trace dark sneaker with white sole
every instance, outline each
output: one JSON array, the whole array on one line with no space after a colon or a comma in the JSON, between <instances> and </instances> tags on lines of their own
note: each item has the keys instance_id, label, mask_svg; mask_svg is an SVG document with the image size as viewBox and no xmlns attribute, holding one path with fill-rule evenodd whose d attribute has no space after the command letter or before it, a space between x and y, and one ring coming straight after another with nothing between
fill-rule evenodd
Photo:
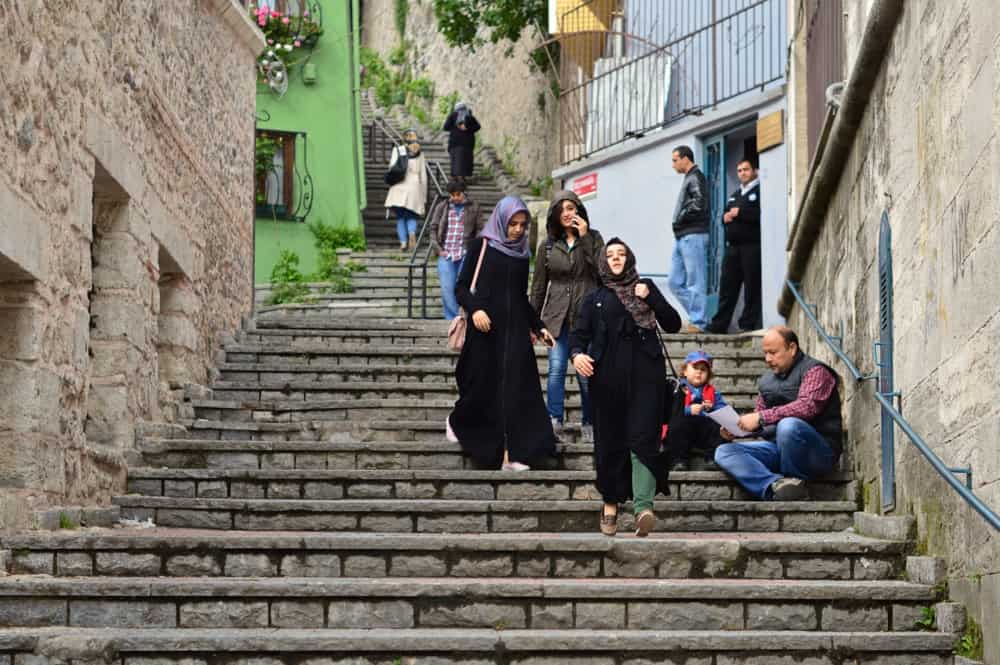
<instances>
[{"instance_id":1,"label":"dark sneaker with white sole","mask_svg":"<svg viewBox=\"0 0 1000 665\"><path fill-rule=\"evenodd\" d=\"M774 482L770 487L773 499L777 501L795 501L806 500L809 496L804 481L796 478L791 478L785 477Z\"/></svg>"}]
</instances>

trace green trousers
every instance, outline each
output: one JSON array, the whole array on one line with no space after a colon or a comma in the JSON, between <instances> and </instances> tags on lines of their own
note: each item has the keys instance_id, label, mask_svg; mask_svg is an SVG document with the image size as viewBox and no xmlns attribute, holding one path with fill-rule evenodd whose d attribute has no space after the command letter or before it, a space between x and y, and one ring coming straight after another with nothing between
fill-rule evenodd
<instances>
[{"instance_id":1,"label":"green trousers","mask_svg":"<svg viewBox=\"0 0 1000 665\"><path fill-rule=\"evenodd\" d=\"M654 497L656 492L656 479L653 473L640 460L634 453L630 453L631 457L631 474L633 498L633 511L636 516L644 510L652 510Z\"/></svg>"}]
</instances>

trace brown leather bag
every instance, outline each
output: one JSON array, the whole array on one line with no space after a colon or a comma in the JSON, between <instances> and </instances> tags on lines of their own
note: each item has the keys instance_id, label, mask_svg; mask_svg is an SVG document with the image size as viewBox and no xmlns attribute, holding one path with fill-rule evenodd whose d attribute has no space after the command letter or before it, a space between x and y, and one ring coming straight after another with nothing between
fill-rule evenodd
<instances>
[{"instance_id":1,"label":"brown leather bag","mask_svg":"<svg viewBox=\"0 0 1000 665\"><path fill-rule=\"evenodd\" d=\"M464 309L460 309L459 314L450 322L447 337L447 345L450 350L460 352L464 345L468 325L467 316ZM484 239L472 281L470 287L470 292L474 294L479 275L485 255L488 242Z\"/></svg>"}]
</instances>

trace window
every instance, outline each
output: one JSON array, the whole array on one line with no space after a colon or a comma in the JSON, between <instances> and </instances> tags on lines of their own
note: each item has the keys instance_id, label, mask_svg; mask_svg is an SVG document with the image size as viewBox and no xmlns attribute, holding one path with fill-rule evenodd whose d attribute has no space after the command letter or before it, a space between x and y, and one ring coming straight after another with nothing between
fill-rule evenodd
<instances>
[{"instance_id":1,"label":"window","mask_svg":"<svg viewBox=\"0 0 1000 665\"><path fill-rule=\"evenodd\" d=\"M269 216L283 218L292 218L294 214L295 147L297 134L288 132L266 131L258 131L256 137L256 155L255 164L256 184L255 199L258 216Z\"/></svg>"}]
</instances>

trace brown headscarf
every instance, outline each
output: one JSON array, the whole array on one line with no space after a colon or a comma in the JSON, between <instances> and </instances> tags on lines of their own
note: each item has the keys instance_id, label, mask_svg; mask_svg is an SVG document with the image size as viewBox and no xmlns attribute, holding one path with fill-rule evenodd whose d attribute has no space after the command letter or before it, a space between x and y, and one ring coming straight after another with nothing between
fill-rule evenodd
<instances>
[{"instance_id":1,"label":"brown headscarf","mask_svg":"<svg viewBox=\"0 0 1000 665\"><path fill-rule=\"evenodd\" d=\"M639 276L637 272L635 256L629 247L620 238L614 237L605 244L605 252L611 245L620 245L626 248L627 256L625 266L621 274L614 275L605 257L599 262L599 270L601 279L605 286L614 292L639 327L652 330L656 329L657 324L653 310L643 299L635 295L635 286L639 280Z\"/></svg>"}]
</instances>

